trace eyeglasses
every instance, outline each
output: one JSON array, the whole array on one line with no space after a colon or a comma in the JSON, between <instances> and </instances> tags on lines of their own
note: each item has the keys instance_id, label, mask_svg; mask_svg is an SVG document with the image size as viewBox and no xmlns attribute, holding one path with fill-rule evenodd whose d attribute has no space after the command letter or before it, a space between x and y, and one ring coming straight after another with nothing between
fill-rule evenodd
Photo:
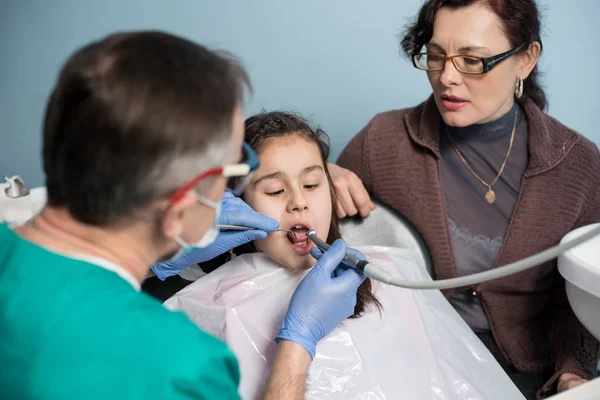
<instances>
[{"instance_id":1,"label":"eyeglasses","mask_svg":"<svg viewBox=\"0 0 600 400\"><path fill-rule=\"evenodd\" d=\"M221 176L229 179L228 186L235 196L241 194L244 188L251 178L252 174L259 166L259 160L257 154L245 141L242 145L243 162L236 164L231 164L205 171L187 183L176 191L171 198L171 202L175 203L182 199L186 193L195 188L201 181L210 177L214 177Z\"/></svg>"},{"instance_id":2,"label":"eyeglasses","mask_svg":"<svg viewBox=\"0 0 600 400\"><path fill-rule=\"evenodd\" d=\"M488 72L501 62L518 52L525 44L519 46L506 52L486 58L464 55L445 56L441 54L427 53L422 53L414 54L412 58L413 64L416 68L427 71L440 71L444 69L447 62L451 60L457 71L466 74L476 75Z\"/></svg>"}]
</instances>

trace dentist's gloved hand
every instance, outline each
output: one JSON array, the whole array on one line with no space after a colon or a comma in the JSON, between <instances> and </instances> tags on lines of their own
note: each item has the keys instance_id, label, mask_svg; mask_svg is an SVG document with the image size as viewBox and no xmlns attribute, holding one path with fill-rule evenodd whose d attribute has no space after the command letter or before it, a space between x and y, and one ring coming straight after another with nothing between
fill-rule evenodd
<instances>
[{"instance_id":1,"label":"dentist's gloved hand","mask_svg":"<svg viewBox=\"0 0 600 400\"><path fill-rule=\"evenodd\" d=\"M365 280L365 276L345 267L340 264L347 250L345 242L340 239L335 242L327 252L323 253L311 249L311 254L319 258L318 262L302 281L296 290L292 298L281 328L275 340L278 342L283 339L295 342L303 346L314 359L317 343L353 313L356 302L356 294L359 286Z\"/></svg>"},{"instance_id":2,"label":"dentist's gloved hand","mask_svg":"<svg viewBox=\"0 0 600 400\"><path fill-rule=\"evenodd\" d=\"M275 231L279 226L278 222L255 211L241 199L234 196L231 192L226 191L221 202L221 211L218 223L221 224L245 226L256 228L255 230L241 231L222 231L214 243L207 247L186 254L174 261L154 264L151 268L159 279L164 280L169 277L177 274L191 265L204 262L212 259L234 248L258 239L263 239L267 237L267 233Z\"/></svg>"}]
</instances>

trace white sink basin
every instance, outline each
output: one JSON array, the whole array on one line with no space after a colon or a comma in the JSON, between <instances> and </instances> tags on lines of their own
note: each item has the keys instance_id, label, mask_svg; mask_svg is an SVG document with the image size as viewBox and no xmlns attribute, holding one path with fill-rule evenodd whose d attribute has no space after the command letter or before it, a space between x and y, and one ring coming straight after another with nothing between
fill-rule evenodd
<instances>
[{"instance_id":1,"label":"white sink basin","mask_svg":"<svg viewBox=\"0 0 600 400\"><path fill-rule=\"evenodd\" d=\"M566 290L570 304L574 312L583 325L600 341L600 235L575 247L558 257L558 267L559 271L566 281ZM600 224L593 224L576 229L565 236L563 242L579 236L599 226Z\"/></svg>"}]
</instances>

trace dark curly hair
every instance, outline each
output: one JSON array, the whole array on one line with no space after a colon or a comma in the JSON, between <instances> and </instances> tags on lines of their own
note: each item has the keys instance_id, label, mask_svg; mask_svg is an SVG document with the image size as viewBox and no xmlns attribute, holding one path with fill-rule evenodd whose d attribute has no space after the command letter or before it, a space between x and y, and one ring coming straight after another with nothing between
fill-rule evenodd
<instances>
[{"instance_id":1,"label":"dark curly hair","mask_svg":"<svg viewBox=\"0 0 600 400\"><path fill-rule=\"evenodd\" d=\"M271 112L264 112L249 117L245 123L245 141L258 153L272 140L293 136L304 138L318 146L331 193L332 210L335 210L337 202L334 188L327 165L330 149L330 141L328 135L321 129L312 127L310 123L299 115L290 112L275 111ZM350 318L359 318L370 306L374 306L380 311L382 306L372 292L372 282L367 278L359 287L357 293L357 300L354 311ZM326 243L331 244L341 237L340 231L339 220L333 211Z\"/></svg>"}]
</instances>

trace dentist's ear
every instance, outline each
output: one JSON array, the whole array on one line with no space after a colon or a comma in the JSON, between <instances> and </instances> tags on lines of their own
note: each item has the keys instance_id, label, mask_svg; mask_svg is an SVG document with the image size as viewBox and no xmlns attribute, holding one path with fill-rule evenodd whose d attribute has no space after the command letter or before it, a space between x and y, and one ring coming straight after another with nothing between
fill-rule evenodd
<instances>
[{"instance_id":1,"label":"dentist's ear","mask_svg":"<svg viewBox=\"0 0 600 400\"><path fill-rule=\"evenodd\" d=\"M168 202L159 221L161 233L168 238L174 238L182 234L184 227L183 222L186 211L191 207L198 204L197 200L194 194L190 191L185 194L180 200L173 204Z\"/></svg>"}]
</instances>

